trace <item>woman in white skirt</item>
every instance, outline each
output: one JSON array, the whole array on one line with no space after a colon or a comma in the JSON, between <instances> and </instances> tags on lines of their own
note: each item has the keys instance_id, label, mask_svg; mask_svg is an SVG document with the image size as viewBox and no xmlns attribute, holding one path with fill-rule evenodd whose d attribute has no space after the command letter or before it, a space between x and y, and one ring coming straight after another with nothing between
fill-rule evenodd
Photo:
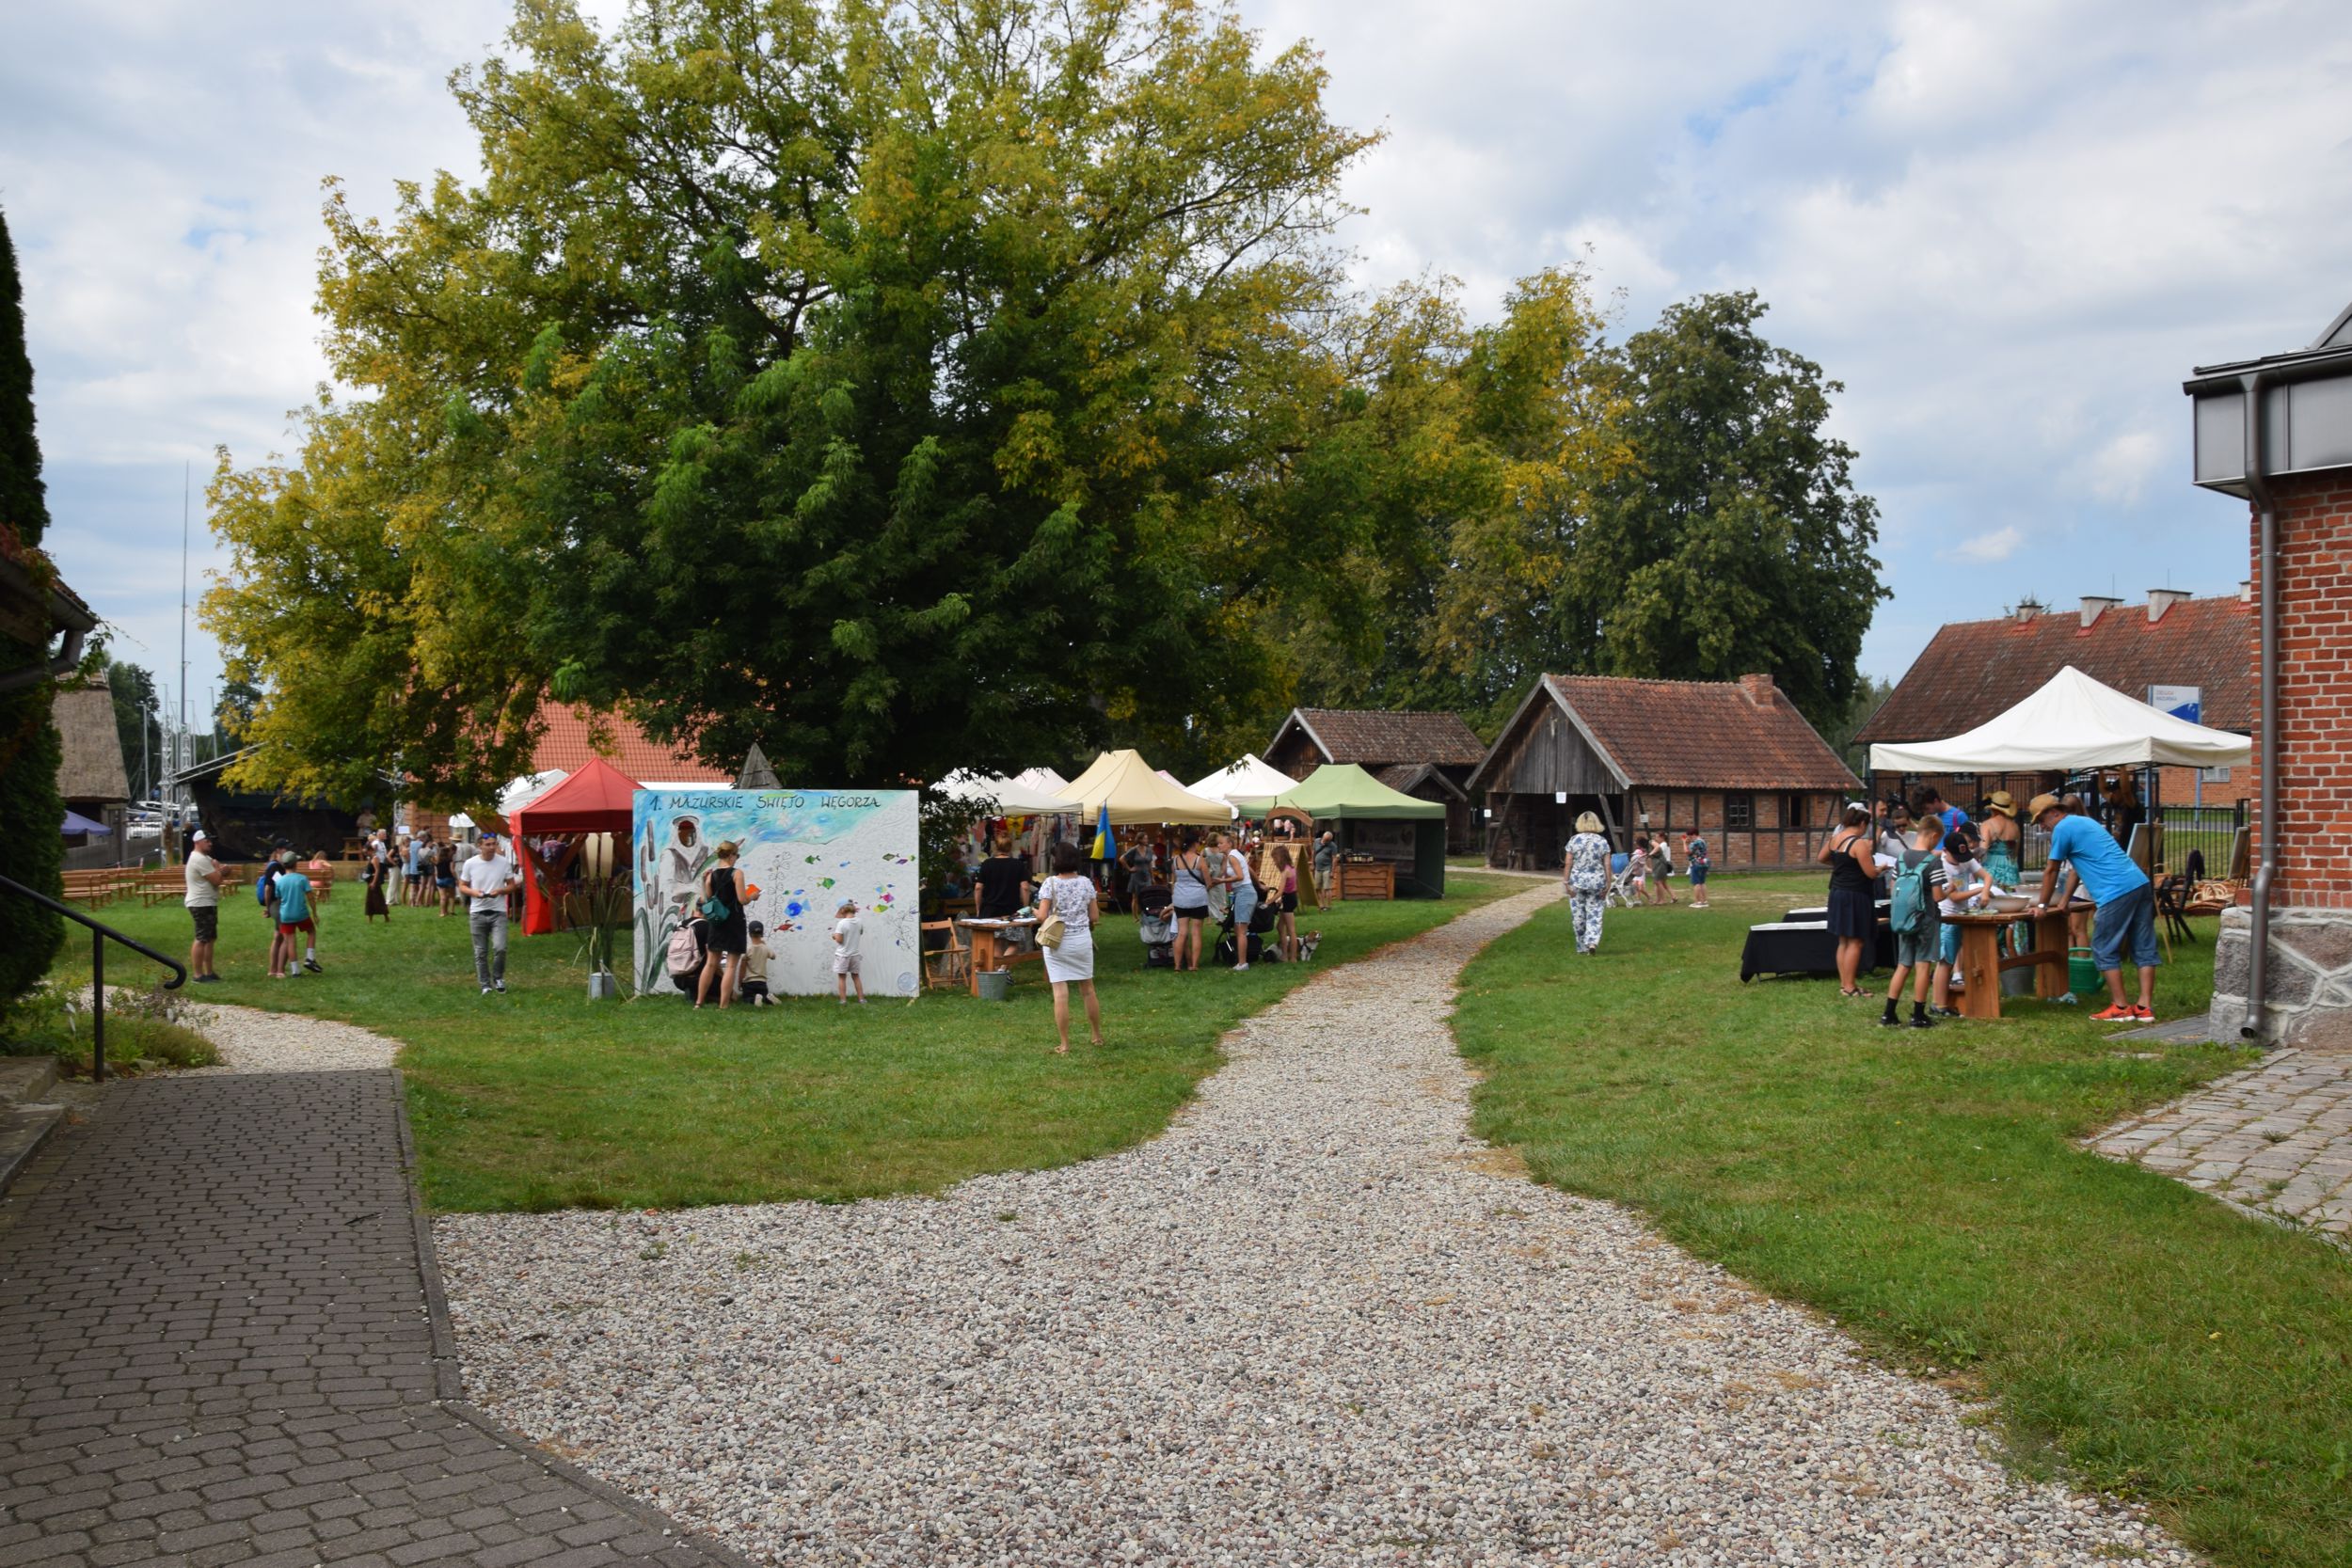
<instances>
[{"instance_id":1,"label":"woman in white skirt","mask_svg":"<svg viewBox=\"0 0 2352 1568\"><path fill-rule=\"evenodd\" d=\"M1065 926L1059 946L1043 949L1043 963L1053 989L1055 1020L1059 1041L1056 1053L1065 1054L1069 1052L1070 990L1073 985L1083 986L1085 1007L1094 1045L1103 1045L1100 1004L1094 986L1094 929L1098 913L1098 892L1092 880L1082 874L1084 859L1076 845L1066 842L1055 845L1052 857L1053 873L1040 885L1037 913L1041 921L1048 914L1058 914Z\"/></svg>"}]
</instances>

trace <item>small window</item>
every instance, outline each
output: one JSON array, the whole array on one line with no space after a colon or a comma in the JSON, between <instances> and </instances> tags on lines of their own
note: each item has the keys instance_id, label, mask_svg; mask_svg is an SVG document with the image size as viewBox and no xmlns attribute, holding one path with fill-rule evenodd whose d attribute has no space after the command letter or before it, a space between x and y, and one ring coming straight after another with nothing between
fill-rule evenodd
<instances>
[{"instance_id":1,"label":"small window","mask_svg":"<svg viewBox=\"0 0 2352 1568\"><path fill-rule=\"evenodd\" d=\"M1727 793L1724 798L1724 825L1727 831L1751 831L1754 824L1754 799L1751 793Z\"/></svg>"},{"instance_id":2,"label":"small window","mask_svg":"<svg viewBox=\"0 0 2352 1568\"><path fill-rule=\"evenodd\" d=\"M1806 797L1802 794L1785 794L1782 800L1782 828L1792 830L1803 830L1808 826L1806 816Z\"/></svg>"}]
</instances>

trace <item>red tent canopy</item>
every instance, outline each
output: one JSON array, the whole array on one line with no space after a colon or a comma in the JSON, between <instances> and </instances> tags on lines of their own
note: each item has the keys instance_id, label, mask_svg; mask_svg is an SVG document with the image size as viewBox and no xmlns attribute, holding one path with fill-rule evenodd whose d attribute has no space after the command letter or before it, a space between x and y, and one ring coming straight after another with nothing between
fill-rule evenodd
<instances>
[{"instance_id":1,"label":"red tent canopy","mask_svg":"<svg viewBox=\"0 0 2352 1568\"><path fill-rule=\"evenodd\" d=\"M620 838L624 853L616 856L616 864L627 865L626 844L632 831L632 795L641 785L600 758L592 756L579 770L510 815L516 851L532 873L525 878L525 932L543 935L555 929L555 917L544 895L532 835L611 832Z\"/></svg>"},{"instance_id":2,"label":"red tent canopy","mask_svg":"<svg viewBox=\"0 0 2352 1568\"><path fill-rule=\"evenodd\" d=\"M516 831L542 833L610 832L627 835L632 829L632 794L643 786L600 758L591 757L582 768L516 811Z\"/></svg>"}]
</instances>

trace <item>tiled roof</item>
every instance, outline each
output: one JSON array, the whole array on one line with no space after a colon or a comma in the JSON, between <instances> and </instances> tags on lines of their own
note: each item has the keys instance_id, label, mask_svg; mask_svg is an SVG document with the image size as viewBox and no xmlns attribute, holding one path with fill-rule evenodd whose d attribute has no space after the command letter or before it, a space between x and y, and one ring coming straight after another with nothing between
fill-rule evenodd
<instances>
[{"instance_id":1,"label":"tiled roof","mask_svg":"<svg viewBox=\"0 0 2352 1568\"><path fill-rule=\"evenodd\" d=\"M1487 748L1458 715L1448 712L1402 712L1298 708L1292 717L1305 724L1330 762L1369 766L1406 762L1473 768L1483 761Z\"/></svg>"},{"instance_id":2,"label":"tiled roof","mask_svg":"<svg viewBox=\"0 0 2352 1568\"><path fill-rule=\"evenodd\" d=\"M1425 781L1432 781L1438 793L1456 800L1467 800L1466 793L1437 765L1426 763L1396 763L1367 769L1375 780L1386 786L1401 793L1411 794Z\"/></svg>"},{"instance_id":3,"label":"tiled roof","mask_svg":"<svg viewBox=\"0 0 2352 1568\"><path fill-rule=\"evenodd\" d=\"M1547 675L1549 687L1636 787L1722 788L1747 790L1853 789L1858 781L1768 676L1750 676L1740 682L1707 683L1609 677Z\"/></svg>"},{"instance_id":4,"label":"tiled roof","mask_svg":"<svg viewBox=\"0 0 2352 1568\"><path fill-rule=\"evenodd\" d=\"M2068 664L2141 702L2153 684L2201 687L2201 722L2210 727L2251 734L2256 715L2252 652L2256 608L2233 596L2179 600L2152 627L2144 606L2109 609L2088 629L2074 611L2046 611L2022 624L2011 618L1944 626L1856 737L1859 742L1910 742L1944 738L1978 726L2031 694Z\"/></svg>"},{"instance_id":5,"label":"tiled roof","mask_svg":"<svg viewBox=\"0 0 2352 1568\"><path fill-rule=\"evenodd\" d=\"M533 753L533 771L561 769L568 773L580 769L592 755L597 755L638 783L732 783L734 774L698 762L690 752L654 741L635 724L619 714L606 715L603 721L611 743L601 751L591 744L590 717L584 710L551 705L545 710L548 726Z\"/></svg>"}]
</instances>

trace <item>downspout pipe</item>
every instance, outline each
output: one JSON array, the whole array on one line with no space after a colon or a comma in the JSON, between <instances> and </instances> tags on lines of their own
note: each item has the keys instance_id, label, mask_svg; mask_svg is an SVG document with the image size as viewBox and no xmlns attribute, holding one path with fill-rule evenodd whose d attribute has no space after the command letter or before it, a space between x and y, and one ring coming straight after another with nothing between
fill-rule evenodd
<instances>
[{"instance_id":1,"label":"downspout pipe","mask_svg":"<svg viewBox=\"0 0 2352 1568\"><path fill-rule=\"evenodd\" d=\"M2260 858L2252 880L2248 1008L2241 1037L2259 1042L2265 1033L2271 899L2278 868L2280 828L2278 774L2279 650L2278 515L2266 468L2265 373L2257 371L2241 377L2245 392L2246 483L2259 518L2259 675Z\"/></svg>"}]
</instances>

